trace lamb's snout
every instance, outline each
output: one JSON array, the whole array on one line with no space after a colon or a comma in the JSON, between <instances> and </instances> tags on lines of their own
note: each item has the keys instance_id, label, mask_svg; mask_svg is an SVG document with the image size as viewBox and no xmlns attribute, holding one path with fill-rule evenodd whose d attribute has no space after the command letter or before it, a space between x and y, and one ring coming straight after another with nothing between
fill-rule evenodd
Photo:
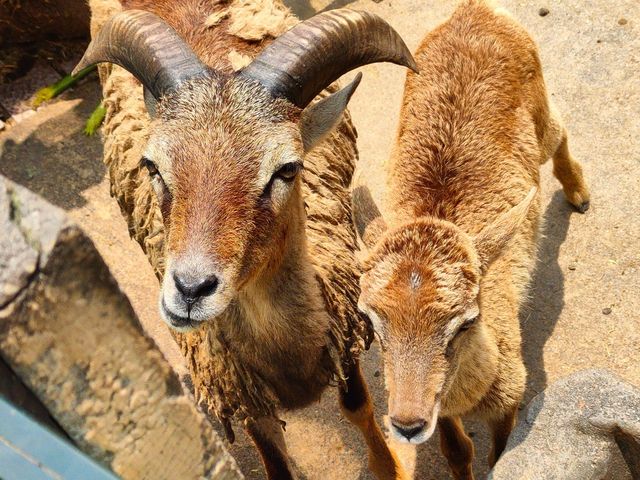
<instances>
[{"instance_id":1,"label":"lamb's snout","mask_svg":"<svg viewBox=\"0 0 640 480\"><path fill-rule=\"evenodd\" d=\"M424 419L420 419L412 421L407 422L407 421L394 418L391 418L391 423L394 430L408 441L411 442L412 439L417 436L425 430L427 423Z\"/></svg>"},{"instance_id":2,"label":"lamb's snout","mask_svg":"<svg viewBox=\"0 0 640 480\"><path fill-rule=\"evenodd\" d=\"M421 444L429 439L435 430L437 424L440 407L439 402L436 402L432 409L420 410L419 411L427 414L423 416L416 411L412 414L408 411L396 410L390 414L389 421L390 433L401 443Z\"/></svg>"}]
</instances>

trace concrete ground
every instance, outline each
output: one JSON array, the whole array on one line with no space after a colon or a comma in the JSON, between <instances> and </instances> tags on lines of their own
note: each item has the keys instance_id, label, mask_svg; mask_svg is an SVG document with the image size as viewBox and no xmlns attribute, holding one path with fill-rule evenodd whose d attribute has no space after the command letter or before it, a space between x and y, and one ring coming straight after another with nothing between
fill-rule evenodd
<instances>
[{"instance_id":1,"label":"concrete ground","mask_svg":"<svg viewBox=\"0 0 640 480\"><path fill-rule=\"evenodd\" d=\"M499 2L526 26L539 43L549 92L568 125L573 155L583 163L592 193L592 208L585 216L573 213L564 200L559 185L552 176L549 165L543 167L544 216L546 224L536 273L532 281L529 306L522 312L523 351L529 373L525 403L552 382L572 372L593 366L607 368L640 386L640 366L637 362L640 340L640 108L640 4L637 0L569 0L548 3L529 0L503 0ZM27 186L63 208L88 230L147 328L174 365L182 369L180 358L156 313L157 283L139 247L129 238L115 202L109 198L109 188L101 158L101 140L82 136L83 123L100 98L95 77L17 124L0 133L0 173ZM286 415L288 445L303 479L370 479L362 440L340 414L335 391L330 390L316 406ZM394 140L404 77L402 68L386 65L363 67L364 79L350 106L358 132L362 166L379 201L384 202L384 186L379 176ZM288 4L302 19L326 8L347 6L379 13L399 31L413 51L423 35L453 12L455 0L356 0L313 1L293 0ZM434 438L420 448L417 463L417 479L451 478ZM380 415L387 409L378 349L375 345L364 358L364 369ZM253 447L242 436L231 449L248 479L264 478ZM474 468L479 479L486 475L487 436L483 426L470 424L478 455ZM615 471L608 478L625 478L625 474ZM550 9L547 16L538 15L541 7Z\"/></svg>"}]
</instances>

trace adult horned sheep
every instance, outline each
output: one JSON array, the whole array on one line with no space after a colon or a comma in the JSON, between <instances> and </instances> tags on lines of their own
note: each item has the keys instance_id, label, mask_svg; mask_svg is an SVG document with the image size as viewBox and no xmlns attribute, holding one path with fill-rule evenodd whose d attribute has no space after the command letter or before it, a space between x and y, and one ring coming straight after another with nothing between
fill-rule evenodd
<instances>
[{"instance_id":1,"label":"adult horned sheep","mask_svg":"<svg viewBox=\"0 0 640 480\"><path fill-rule=\"evenodd\" d=\"M232 440L231 418L242 422L259 449L269 478L293 478L278 417L278 410L300 408L318 399L327 384L338 383L343 412L363 433L369 448L370 467L379 478L399 478L404 475L373 417L372 405L358 365L358 354L370 344L370 326L356 311L357 273L354 267L355 236L351 229L348 189L357 154L356 133L344 109L360 78L341 90L328 86L342 74L367 62L388 61L415 68L411 55L395 31L381 19L368 13L343 10L324 13L294 27L275 41L269 41L296 22L281 4L267 0L225 2L128 0L122 3L126 10L115 15L99 1L93 2L92 42L78 68L100 62L116 63L131 72L144 85L144 99L153 121L144 113L142 89L130 74L117 67L100 68L106 106L105 161L109 168L113 190L131 230L163 280L160 308L188 362L197 399L218 416ZM311 103L325 89L322 100Z\"/></svg>"},{"instance_id":2,"label":"adult horned sheep","mask_svg":"<svg viewBox=\"0 0 640 480\"><path fill-rule=\"evenodd\" d=\"M442 449L457 479L472 480L473 443L466 434L460 417L472 415L489 423L493 443L489 461L492 466L502 452L515 421L525 382L518 314L535 258L539 219L539 169L550 157L569 202L582 213L589 207L589 194L580 165L569 153L566 129L549 105L536 45L524 29L510 17L497 13L483 1L466 0L450 19L424 38L415 55L421 75L408 73L397 140L390 167L388 196L390 215L385 222L364 185L354 188L354 217L367 251L361 282L360 308L369 315L383 346L391 431L398 440L416 445L429 439L438 424Z\"/></svg>"}]
</instances>

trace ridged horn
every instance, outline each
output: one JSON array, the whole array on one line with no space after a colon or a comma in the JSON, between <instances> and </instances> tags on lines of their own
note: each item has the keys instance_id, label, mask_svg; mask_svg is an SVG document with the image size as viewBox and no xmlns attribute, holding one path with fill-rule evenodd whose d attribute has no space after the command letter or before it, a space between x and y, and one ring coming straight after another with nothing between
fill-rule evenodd
<instances>
[{"instance_id":1,"label":"ridged horn","mask_svg":"<svg viewBox=\"0 0 640 480\"><path fill-rule=\"evenodd\" d=\"M405 66L417 72L416 64L408 48L397 32L385 21L375 14L347 9L336 9L319 14L297 25L273 41L254 61L241 71L240 75L257 81L270 91L273 96L285 98L301 108L306 107L316 95L346 72L367 64L378 62L389 62Z\"/></svg>"},{"instance_id":2,"label":"ridged horn","mask_svg":"<svg viewBox=\"0 0 640 480\"><path fill-rule=\"evenodd\" d=\"M164 93L175 89L182 81L205 72L206 68L175 30L157 16L149 12L137 10L127 10L117 14L107 21L90 44L81 60L74 70L74 74L87 66L102 62L117 63L138 78L157 100Z\"/></svg>"}]
</instances>

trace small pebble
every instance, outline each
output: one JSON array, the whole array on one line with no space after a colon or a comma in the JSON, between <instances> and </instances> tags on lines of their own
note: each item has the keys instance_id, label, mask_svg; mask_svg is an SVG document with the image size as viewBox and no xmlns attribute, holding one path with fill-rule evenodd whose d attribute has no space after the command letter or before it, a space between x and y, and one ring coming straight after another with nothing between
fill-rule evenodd
<instances>
[{"instance_id":1,"label":"small pebble","mask_svg":"<svg viewBox=\"0 0 640 480\"><path fill-rule=\"evenodd\" d=\"M378 370L377 369L374 373L374 377L379 377L380 375L380 371Z\"/></svg>"},{"instance_id":2,"label":"small pebble","mask_svg":"<svg viewBox=\"0 0 640 480\"><path fill-rule=\"evenodd\" d=\"M569 265L568 268L568 269L572 271L576 270L576 266L572 264L573 265Z\"/></svg>"},{"instance_id":3,"label":"small pebble","mask_svg":"<svg viewBox=\"0 0 640 480\"><path fill-rule=\"evenodd\" d=\"M599 39L597 41L598 44L602 43L602 41L603 40Z\"/></svg>"},{"instance_id":4,"label":"small pebble","mask_svg":"<svg viewBox=\"0 0 640 480\"><path fill-rule=\"evenodd\" d=\"M539 16L543 17L547 16L550 12L548 8L542 7L544 8L540 8L538 13L539 15Z\"/></svg>"},{"instance_id":5,"label":"small pebble","mask_svg":"<svg viewBox=\"0 0 640 480\"><path fill-rule=\"evenodd\" d=\"M602 312L604 315L608 315L612 313L612 309L608 307L607 307L603 309Z\"/></svg>"},{"instance_id":6,"label":"small pebble","mask_svg":"<svg viewBox=\"0 0 640 480\"><path fill-rule=\"evenodd\" d=\"M629 21L625 18L621 18L618 20L618 24L622 26L626 25L628 22Z\"/></svg>"}]
</instances>

